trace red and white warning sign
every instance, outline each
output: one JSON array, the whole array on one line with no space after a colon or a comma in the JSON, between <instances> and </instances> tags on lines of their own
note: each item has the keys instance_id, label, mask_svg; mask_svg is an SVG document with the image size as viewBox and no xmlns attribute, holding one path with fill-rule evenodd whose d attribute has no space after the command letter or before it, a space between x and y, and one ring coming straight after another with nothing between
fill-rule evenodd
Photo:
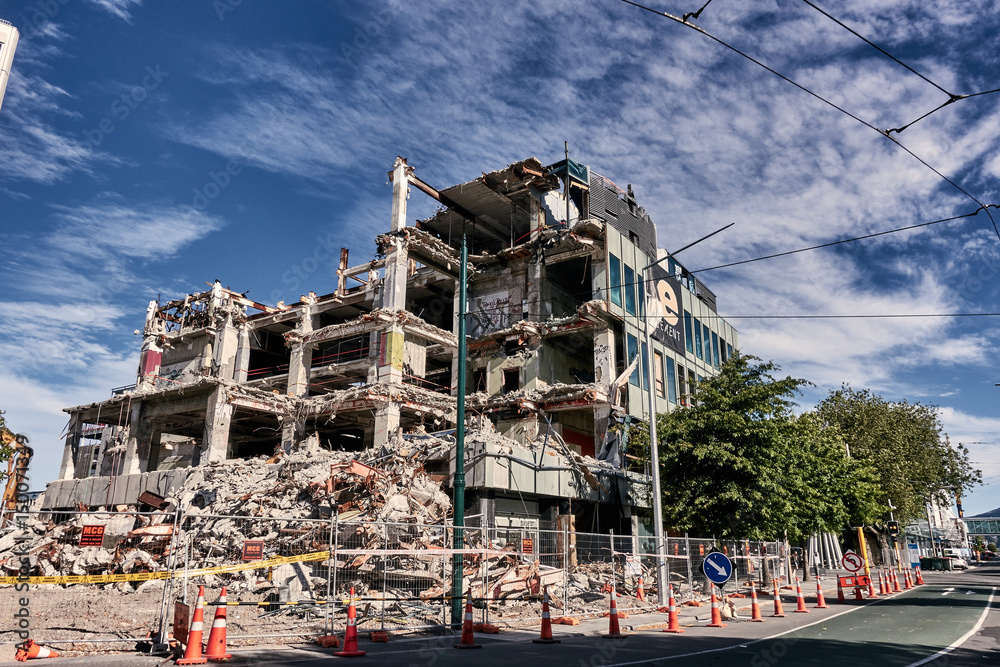
<instances>
[{"instance_id":1,"label":"red and white warning sign","mask_svg":"<svg viewBox=\"0 0 1000 667\"><path fill-rule=\"evenodd\" d=\"M853 551L848 551L843 554L842 560L842 564L845 569L851 572L858 572L863 568L864 564L863 558L860 555Z\"/></svg>"}]
</instances>

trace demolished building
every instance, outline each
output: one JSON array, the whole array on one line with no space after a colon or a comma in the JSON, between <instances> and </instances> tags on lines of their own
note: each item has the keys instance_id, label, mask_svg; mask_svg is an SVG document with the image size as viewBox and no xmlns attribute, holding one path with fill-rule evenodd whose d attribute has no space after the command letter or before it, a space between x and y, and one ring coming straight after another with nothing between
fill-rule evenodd
<instances>
[{"instance_id":1,"label":"demolished building","mask_svg":"<svg viewBox=\"0 0 1000 667\"><path fill-rule=\"evenodd\" d=\"M639 534L639 510L650 506L650 482L639 451L630 451L625 434L631 421L648 419L647 389L652 382L657 413L687 405L698 379L715 374L737 347L737 332L717 315L715 294L658 246L656 228L631 191L569 159L547 167L533 157L440 191L422 181L405 159L398 158L389 174L393 189L391 227L376 237L377 259L351 267L344 248L330 292L310 292L293 304L263 305L216 282L207 290L148 307L135 386L117 389L109 399L70 408L60 479L48 486L42 506L51 509L139 506L142 492L173 497L199 469L239 460L272 461L292 451L404 451L447 487L453 473L457 383L460 244L464 232L469 246L466 380L468 427L465 449L467 516L485 526L531 528L571 516L577 530ZM432 216L408 225L406 201L414 188L442 204Z\"/></svg>"}]
</instances>

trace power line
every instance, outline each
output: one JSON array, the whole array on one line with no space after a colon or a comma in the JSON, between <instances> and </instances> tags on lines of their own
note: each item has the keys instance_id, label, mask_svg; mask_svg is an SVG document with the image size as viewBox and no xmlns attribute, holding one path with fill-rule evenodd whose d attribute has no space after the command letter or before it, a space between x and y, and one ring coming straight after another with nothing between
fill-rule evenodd
<instances>
[{"instance_id":1,"label":"power line","mask_svg":"<svg viewBox=\"0 0 1000 667\"><path fill-rule=\"evenodd\" d=\"M876 237L919 228L950 221L975 216L986 207L984 206L973 212L952 217L913 225L835 241L794 250L777 253L760 257L733 262L687 272L692 274L705 272L728 267L781 257L803 252Z\"/></svg>"},{"instance_id":2,"label":"power line","mask_svg":"<svg viewBox=\"0 0 1000 667\"><path fill-rule=\"evenodd\" d=\"M715 42L748 60L827 105L837 110L893 142L897 146L909 154L945 181L979 205L984 206L979 200L957 184L893 138L888 131L884 131L862 119L770 67L698 26L691 23L684 18L656 10L631 0L621 0L622 2L681 24L699 32ZM997 236L1000 240L1000 230L992 216L987 210Z\"/></svg>"}]
</instances>

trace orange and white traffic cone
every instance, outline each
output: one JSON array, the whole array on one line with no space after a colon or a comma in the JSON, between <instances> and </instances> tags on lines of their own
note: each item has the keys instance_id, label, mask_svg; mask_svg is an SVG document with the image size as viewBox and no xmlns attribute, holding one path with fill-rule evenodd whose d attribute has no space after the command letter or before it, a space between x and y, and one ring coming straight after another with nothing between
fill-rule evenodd
<instances>
[{"instance_id":1,"label":"orange and white traffic cone","mask_svg":"<svg viewBox=\"0 0 1000 667\"><path fill-rule=\"evenodd\" d=\"M904 570L904 589L909 590L913 588L913 584L910 575L910 570Z\"/></svg>"},{"instance_id":2,"label":"orange and white traffic cone","mask_svg":"<svg viewBox=\"0 0 1000 667\"><path fill-rule=\"evenodd\" d=\"M916 585L924 585L924 580L923 580L920 566L915 566L916 581Z\"/></svg>"},{"instance_id":3,"label":"orange and white traffic cone","mask_svg":"<svg viewBox=\"0 0 1000 667\"><path fill-rule=\"evenodd\" d=\"M202 652L203 630L203 618L205 602L204 597L204 586L200 586L194 613L188 632L188 638L184 656L182 659L175 661L179 665L188 665L203 664L207 663L207 658L203 656Z\"/></svg>"},{"instance_id":4,"label":"orange and white traffic cone","mask_svg":"<svg viewBox=\"0 0 1000 667\"><path fill-rule=\"evenodd\" d=\"M856 601L860 601L864 599L862 592L862 588L860 582L859 584L856 577L855 582L854 592Z\"/></svg>"},{"instance_id":5,"label":"orange and white traffic cone","mask_svg":"<svg viewBox=\"0 0 1000 667\"><path fill-rule=\"evenodd\" d=\"M883 596L889 595L889 591L886 584L883 574L883 570L879 570L879 594Z\"/></svg>"},{"instance_id":6,"label":"orange and white traffic cone","mask_svg":"<svg viewBox=\"0 0 1000 667\"><path fill-rule=\"evenodd\" d=\"M813 607L819 609L829 608L825 601L821 580L818 574L816 578L817 588L817 604Z\"/></svg>"},{"instance_id":7,"label":"orange and white traffic cone","mask_svg":"<svg viewBox=\"0 0 1000 667\"><path fill-rule=\"evenodd\" d=\"M894 569L891 573L892 576L893 592L897 593L902 591L901 587L900 587L898 578L897 574Z\"/></svg>"},{"instance_id":8,"label":"orange and white traffic cone","mask_svg":"<svg viewBox=\"0 0 1000 667\"><path fill-rule=\"evenodd\" d=\"M609 628L608 634L602 635L606 638L620 638L626 636L620 632L619 618L616 601L616 591L614 581L611 582L610 603Z\"/></svg>"},{"instance_id":9,"label":"orange and white traffic cone","mask_svg":"<svg viewBox=\"0 0 1000 667\"><path fill-rule=\"evenodd\" d=\"M29 638L19 645L15 656L15 660L20 661L25 661L30 659L53 658L59 657L59 654L55 651L39 645Z\"/></svg>"},{"instance_id":10,"label":"orange and white traffic cone","mask_svg":"<svg viewBox=\"0 0 1000 667\"><path fill-rule=\"evenodd\" d=\"M547 585L544 589L544 593L542 611L542 621L540 638L532 640L534 643L545 644L553 644L560 643L560 640L554 639L552 633L552 627L550 613Z\"/></svg>"},{"instance_id":11,"label":"orange and white traffic cone","mask_svg":"<svg viewBox=\"0 0 1000 667\"><path fill-rule=\"evenodd\" d=\"M727 624L722 623L720 603L713 587L711 597L711 622L705 627L722 628L727 627Z\"/></svg>"},{"instance_id":12,"label":"orange and white traffic cone","mask_svg":"<svg viewBox=\"0 0 1000 667\"><path fill-rule=\"evenodd\" d=\"M837 579L838 585L838 595L837 602L841 604L846 604L846 598L844 592L841 578L838 575Z\"/></svg>"},{"instance_id":13,"label":"orange and white traffic cone","mask_svg":"<svg viewBox=\"0 0 1000 667\"><path fill-rule=\"evenodd\" d=\"M800 582L798 578L799 577L795 577L796 588L797 606L795 610L792 610L796 613L809 613L809 611L806 607L804 597L801 588Z\"/></svg>"},{"instance_id":14,"label":"orange and white traffic cone","mask_svg":"<svg viewBox=\"0 0 1000 667\"><path fill-rule=\"evenodd\" d=\"M471 598L467 600L464 617L461 638L459 644L454 644L454 648L465 649L482 648L482 646L475 643L474 638L472 602Z\"/></svg>"},{"instance_id":15,"label":"orange and white traffic cone","mask_svg":"<svg viewBox=\"0 0 1000 667\"><path fill-rule=\"evenodd\" d=\"M359 651L356 618L355 592L353 585L350 589L347 624L345 634L344 647L342 651L335 652L334 655L340 657L360 657L366 655L366 651Z\"/></svg>"},{"instance_id":16,"label":"orange and white traffic cone","mask_svg":"<svg viewBox=\"0 0 1000 667\"><path fill-rule=\"evenodd\" d=\"M785 615L783 611L782 603L780 597L780 588L777 579L773 579L773 589L774 597L773 601L774 609L774 613L770 616L775 617L784 617Z\"/></svg>"},{"instance_id":17,"label":"orange and white traffic cone","mask_svg":"<svg viewBox=\"0 0 1000 667\"><path fill-rule=\"evenodd\" d=\"M874 576L870 574L868 576L868 599L878 599L879 595L876 593L874 585Z\"/></svg>"},{"instance_id":18,"label":"orange and white traffic cone","mask_svg":"<svg viewBox=\"0 0 1000 667\"><path fill-rule=\"evenodd\" d=\"M750 581L750 586L752 610L752 615L751 622L765 622L762 617L756 592L753 581Z\"/></svg>"},{"instance_id":19,"label":"orange and white traffic cone","mask_svg":"<svg viewBox=\"0 0 1000 667\"><path fill-rule=\"evenodd\" d=\"M683 633L686 631L679 627L678 615L675 602L672 584L668 584L668 627L662 631L664 632L673 633Z\"/></svg>"},{"instance_id":20,"label":"orange and white traffic cone","mask_svg":"<svg viewBox=\"0 0 1000 667\"><path fill-rule=\"evenodd\" d=\"M643 581L642 577L638 577L638 584L636 597L640 602L645 600L644 596Z\"/></svg>"},{"instance_id":21,"label":"orange and white traffic cone","mask_svg":"<svg viewBox=\"0 0 1000 667\"><path fill-rule=\"evenodd\" d=\"M204 656L210 661L225 661L233 657L226 650L227 614L227 592L224 586L220 592L219 605L216 611L206 648Z\"/></svg>"}]
</instances>

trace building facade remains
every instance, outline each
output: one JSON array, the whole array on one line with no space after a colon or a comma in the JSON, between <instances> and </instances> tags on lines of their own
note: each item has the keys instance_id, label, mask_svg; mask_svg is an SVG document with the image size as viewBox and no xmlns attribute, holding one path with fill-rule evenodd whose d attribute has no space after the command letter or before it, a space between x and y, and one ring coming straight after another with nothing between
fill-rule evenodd
<instances>
[{"instance_id":1,"label":"building facade remains","mask_svg":"<svg viewBox=\"0 0 1000 667\"><path fill-rule=\"evenodd\" d=\"M391 225L376 237L376 259L352 266L343 248L335 281L324 293L310 292L294 303L261 304L216 282L204 291L147 307L136 385L115 390L111 398L70 409L60 480L49 485L43 505L48 508L136 506L143 491L167 498L196 470L236 459L270 461L292 452L413 451L423 468L446 486L455 467L453 444L456 413L459 252L463 232L469 246L466 380L468 429L465 451L467 515L484 525L522 527L568 520L579 530L637 534L637 517L650 503L650 484L641 452L628 447L627 424L648 418L647 383L653 383L657 413L677 409L694 400L697 380L715 374L737 347L737 331L717 315L715 294L658 246L655 225L632 193L571 159L547 167L533 157L440 191L422 181L401 157L389 174L393 189ZM408 224L407 201L416 189L439 201L440 207L431 217Z\"/></svg>"}]
</instances>

